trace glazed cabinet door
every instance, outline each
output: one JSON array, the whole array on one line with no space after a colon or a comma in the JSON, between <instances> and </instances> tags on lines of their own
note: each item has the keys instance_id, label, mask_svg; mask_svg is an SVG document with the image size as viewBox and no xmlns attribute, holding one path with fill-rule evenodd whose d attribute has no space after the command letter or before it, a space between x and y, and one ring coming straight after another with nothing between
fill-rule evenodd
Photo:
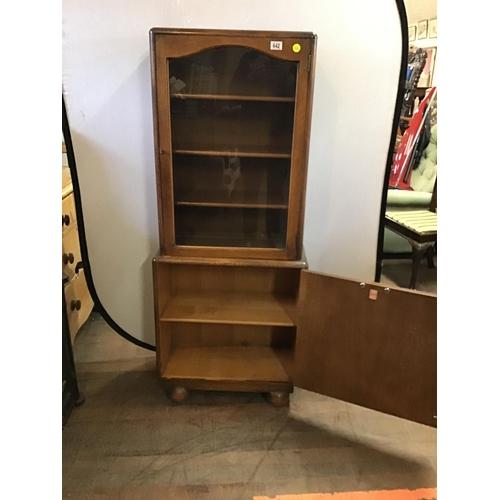
<instances>
[{"instance_id":1,"label":"glazed cabinet door","mask_svg":"<svg viewBox=\"0 0 500 500\"><path fill-rule=\"evenodd\" d=\"M154 28L151 35L157 156L157 171L162 252L171 255L181 256L298 259L302 236L303 210L310 116L312 79L310 66L316 38L310 34L257 33L235 32L231 35L205 32L172 32Z\"/></svg>"},{"instance_id":2,"label":"glazed cabinet door","mask_svg":"<svg viewBox=\"0 0 500 500\"><path fill-rule=\"evenodd\" d=\"M403 289L386 288L379 284L363 283L308 271L302 271L299 295L296 345L294 363L294 384L299 387L372 409L432 426L437 426L437 296Z\"/></svg>"}]
</instances>

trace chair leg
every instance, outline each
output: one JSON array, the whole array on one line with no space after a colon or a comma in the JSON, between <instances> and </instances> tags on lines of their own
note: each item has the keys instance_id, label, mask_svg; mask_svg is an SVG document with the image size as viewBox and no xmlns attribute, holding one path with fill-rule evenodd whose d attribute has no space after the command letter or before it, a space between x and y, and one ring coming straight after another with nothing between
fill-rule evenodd
<instances>
[{"instance_id":1,"label":"chair leg","mask_svg":"<svg viewBox=\"0 0 500 500\"><path fill-rule=\"evenodd\" d=\"M435 247L431 246L426 250L427 261L428 265L428 268L433 269L435 268L435 265L433 257L434 255L434 248Z\"/></svg>"},{"instance_id":2,"label":"chair leg","mask_svg":"<svg viewBox=\"0 0 500 500\"><path fill-rule=\"evenodd\" d=\"M416 289L416 279L419 266L420 262L421 261L426 250L424 249L418 249L413 246L412 253L412 259L413 261L412 266L412 270L409 289Z\"/></svg>"}]
</instances>

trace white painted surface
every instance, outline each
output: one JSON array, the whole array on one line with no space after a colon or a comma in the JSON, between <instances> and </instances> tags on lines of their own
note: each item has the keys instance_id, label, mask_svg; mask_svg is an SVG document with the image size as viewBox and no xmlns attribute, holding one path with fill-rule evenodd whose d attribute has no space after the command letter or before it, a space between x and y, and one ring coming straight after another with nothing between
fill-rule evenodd
<instances>
[{"instance_id":1,"label":"white painted surface","mask_svg":"<svg viewBox=\"0 0 500 500\"><path fill-rule=\"evenodd\" d=\"M133 1L89 0L85 2L68 0L63 3L63 84L78 170L87 240L93 277L101 302L117 324L138 339L154 343L151 260L158 247L157 217L149 61L149 28L158 27L314 31L318 36L318 46L304 241L311 269L366 280L374 279L378 227L383 179L392 125L401 55L400 23L395 0L327 0L279 0L227 1L221 0Z\"/></svg>"}]
</instances>

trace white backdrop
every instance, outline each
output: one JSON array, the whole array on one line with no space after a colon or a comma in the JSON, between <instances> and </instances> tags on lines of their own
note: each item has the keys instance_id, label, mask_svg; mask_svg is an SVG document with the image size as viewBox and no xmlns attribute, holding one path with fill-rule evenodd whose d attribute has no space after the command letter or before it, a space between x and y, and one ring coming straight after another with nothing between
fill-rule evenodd
<instances>
[{"instance_id":1,"label":"white backdrop","mask_svg":"<svg viewBox=\"0 0 500 500\"><path fill-rule=\"evenodd\" d=\"M113 320L132 336L154 345L151 261L158 248L158 239L149 54L149 28L158 27L312 31L318 35L318 45L306 209L304 242L311 269L363 280L374 280L378 229L382 189L395 105L402 47L400 21L395 0L232 0L144 0L140 2L133 0L64 0L63 5L63 88L76 158L89 256L95 287L102 304Z\"/></svg>"}]
</instances>

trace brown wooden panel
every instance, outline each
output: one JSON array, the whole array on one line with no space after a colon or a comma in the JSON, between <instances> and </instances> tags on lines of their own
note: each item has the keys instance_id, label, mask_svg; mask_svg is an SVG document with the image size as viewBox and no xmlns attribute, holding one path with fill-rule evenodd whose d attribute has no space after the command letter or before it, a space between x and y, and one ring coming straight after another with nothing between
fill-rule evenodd
<instances>
[{"instance_id":1,"label":"brown wooden panel","mask_svg":"<svg viewBox=\"0 0 500 500\"><path fill-rule=\"evenodd\" d=\"M302 48L304 56L298 69L295 113L294 118L294 135L291 164L291 169L287 239L288 259L299 259L302 244L305 209L305 201L307 177L312 109L314 78L314 66L316 47L316 37L311 37Z\"/></svg>"},{"instance_id":2,"label":"brown wooden panel","mask_svg":"<svg viewBox=\"0 0 500 500\"><path fill-rule=\"evenodd\" d=\"M165 366L169 355L171 342L170 331L168 324L160 324L160 316L166 305L171 295L171 266L158 263L155 258L153 260L153 275L154 297L155 331L157 369L158 375L161 374L162 367Z\"/></svg>"},{"instance_id":3,"label":"brown wooden panel","mask_svg":"<svg viewBox=\"0 0 500 500\"><path fill-rule=\"evenodd\" d=\"M252 267L201 265L184 265L180 264L171 266L170 286L173 293L185 292L232 293L239 292L245 294L284 295L295 299L298 290L300 278L300 270L292 268Z\"/></svg>"},{"instance_id":4,"label":"brown wooden panel","mask_svg":"<svg viewBox=\"0 0 500 500\"><path fill-rule=\"evenodd\" d=\"M225 346L256 347L293 348L295 341L295 328L268 326L256 326L228 324L196 323L183 323L168 323L169 328L172 341L172 348L181 347L221 347Z\"/></svg>"},{"instance_id":5,"label":"brown wooden panel","mask_svg":"<svg viewBox=\"0 0 500 500\"><path fill-rule=\"evenodd\" d=\"M381 285L368 283L362 288L359 282L302 270L299 296L297 337L294 370L294 383L299 387L379 411L436 427L437 391L437 361L436 354L437 332L437 299L435 295L395 288L386 293Z\"/></svg>"},{"instance_id":6,"label":"brown wooden panel","mask_svg":"<svg viewBox=\"0 0 500 500\"><path fill-rule=\"evenodd\" d=\"M270 43L278 33L271 33L258 37L254 36L250 33L244 31L228 33L224 35L220 35L212 30L208 30L195 36L191 34L177 33L161 33L153 29L151 32L151 38L156 44L158 52L163 56L174 58L185 57L214 47L233 46L237 46L244 47L256 50L276 58L289 61L300 61L304 53L304 45L316 35L309 33L298 33L293 38L281 36L283 43L282 50L270 50ZM302 43L302 50L297 53L293 51L292 46L298 42Z\"/></svg>"}]
</instances>

